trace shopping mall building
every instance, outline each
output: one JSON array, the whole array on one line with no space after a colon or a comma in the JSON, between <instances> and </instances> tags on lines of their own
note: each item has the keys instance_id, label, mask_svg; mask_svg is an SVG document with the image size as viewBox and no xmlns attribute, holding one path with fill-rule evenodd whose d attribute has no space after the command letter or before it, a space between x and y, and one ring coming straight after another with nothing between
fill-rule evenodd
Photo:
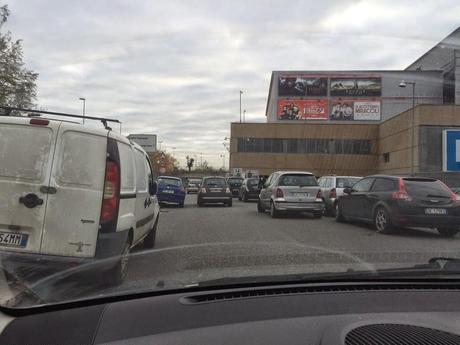
<instances>
[{"instance_id":1,"label":"shopping mall building","mask_svg":"<svg viewBox=\"0 0 460 345\"><path fill-rule=\"evenodd\" d=\"M460 27L404 70L342 71L272 71L266 110L266 123L231 123L230 166L233 172L267 175L276 170L304 170L312 172L319 176L329 174L362 176L375 173L410 174L438 177L451 184L460 184L460 133L458 142L459 152L449 152L445 139L447 129L460 130ZM453 154L454 162L447 164L445 157ZM453 151L457 142L454 137Z\"/></svg>"}]
</instances>

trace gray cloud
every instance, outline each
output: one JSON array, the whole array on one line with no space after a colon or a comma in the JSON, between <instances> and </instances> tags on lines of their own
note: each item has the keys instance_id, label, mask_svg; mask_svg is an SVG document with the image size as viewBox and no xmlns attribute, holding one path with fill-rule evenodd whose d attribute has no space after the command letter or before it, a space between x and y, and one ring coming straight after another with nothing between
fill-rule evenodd
<instances>
[{"instance_id":1,"label":"gray cloud","mask_svg":"<svg viewBox=\"0 0 460 345\"><path fill-rule=\"evenodd\" d=\"M249 121L263 122L271 70L345 69L402 69L459 25L460 6L457 1L425 1L416 6L410 1L311 1L293 0L288 3L277 1L235 1L219 3L212 1L138 1L134 3L119 0L83 1L34 0L29 2L14 0L8 2L12 15L7 27L18 38L24 39L25 60L28 66L39 73L39 106L58 111L80 112L82 106L77 97L86 96L88 113L114 116L122 120L125 133L140 132L156 132L166 149L176 148L176 154L183 162L186 154L200 154L216 166L223 164L219 155L224 153L223 138L229 136L230 122L239 120L239 90L244 89L243 103Z\"/></svg>"}]
</instances>

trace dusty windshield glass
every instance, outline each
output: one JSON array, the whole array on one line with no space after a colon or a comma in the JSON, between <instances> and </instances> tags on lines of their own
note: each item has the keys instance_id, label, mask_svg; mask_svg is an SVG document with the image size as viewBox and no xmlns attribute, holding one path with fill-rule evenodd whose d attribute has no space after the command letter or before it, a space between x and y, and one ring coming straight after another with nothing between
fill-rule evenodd
<instances>
[{"instance_id":1,"label":"dusty windshield glass","mask_svg":"<svg viewBox=\"0 0 460 345\"><path fill-rule=\"evenodd\" d=\"M322 274L333 280L341 273L352 279L351 271L373 272L376 277L385 269L411 269L412 275L425 280L419 268L435 257L460 258L460 19L460 4L454 1L413 3L390 1L312 1L288 2L134 1L9 1L0 2L0 306L18 308L147 291L163 292L213 284L225 285L226 279L279 281L296 274L311 283ZM448 273L438 270L436 278Z\"/></svg>"}]
</instances>

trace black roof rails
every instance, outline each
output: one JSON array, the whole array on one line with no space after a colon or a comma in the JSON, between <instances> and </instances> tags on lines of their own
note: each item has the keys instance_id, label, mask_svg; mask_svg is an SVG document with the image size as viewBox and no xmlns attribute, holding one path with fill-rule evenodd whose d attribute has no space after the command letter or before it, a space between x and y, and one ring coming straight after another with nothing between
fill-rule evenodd
<instances>
[{"instance_id":1,"label":"black roof rails","mask_svg":"<svg viewBox=\"0 0 460 345\"><path fill-rule=\"evenodd\" d=\"M2 114L0 111L0 116L10 116L12 111L16 111L34 113L50 115L57 116L62 116L74 118L81 118L101 121L107 131L112 129L107 125L107 122L113 122L121 124L120 120L114 119L90 116L87 116L63 113L46 111L40 110L28 109L12 107L4 106L0 106L0 109L4 109L6 111Z\"/></svg>"}]
</instances>

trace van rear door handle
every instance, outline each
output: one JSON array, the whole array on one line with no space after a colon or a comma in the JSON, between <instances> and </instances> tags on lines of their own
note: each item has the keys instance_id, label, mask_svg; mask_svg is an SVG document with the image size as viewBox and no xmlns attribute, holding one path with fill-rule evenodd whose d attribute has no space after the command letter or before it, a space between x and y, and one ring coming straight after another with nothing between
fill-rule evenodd
<instances>
[{"instance_id":1,"label":"van rear door handle","mask_svg":"<svg viewBox=\"0 0 460 345\"><path fill-rule=\"evenodd\" d=\"M42 192L44 194L56 194L57 190L55 187L47 186L41 186L40 188L40 192Z\"/></svg>"}]
</instances>

